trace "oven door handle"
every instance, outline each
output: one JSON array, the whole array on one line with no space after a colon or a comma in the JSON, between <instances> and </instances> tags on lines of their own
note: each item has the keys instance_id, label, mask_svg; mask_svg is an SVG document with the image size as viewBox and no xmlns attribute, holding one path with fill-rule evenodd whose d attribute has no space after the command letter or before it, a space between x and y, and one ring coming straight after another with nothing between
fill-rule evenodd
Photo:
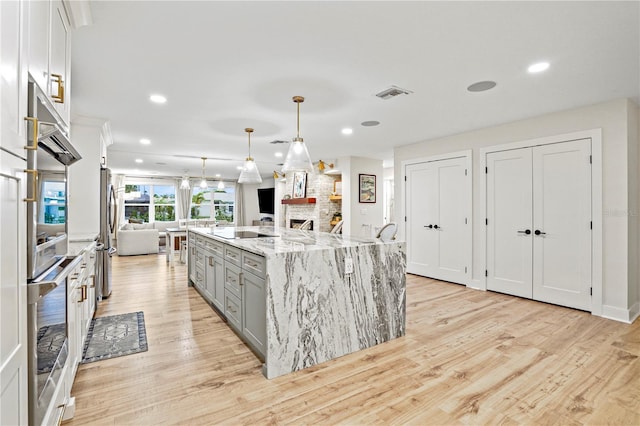
<instances>
[{"instance_id":1,"label":"oven door handle","mask_svg":"<svg viewBox=\"0 0 640 426\"><path fill-rule=\"evenodd\" d=\"M39 301L39 299L53 290L57 287L69 276L70 272L78 266L82 260L84 256L77 256L67 265L64 268L54 279L45 281L33 282L28 284L28 303L33 304ZM53 266L57 268L57 265ZM64 259L60 262L64 261Z\"/></svg>"}]
</instances>

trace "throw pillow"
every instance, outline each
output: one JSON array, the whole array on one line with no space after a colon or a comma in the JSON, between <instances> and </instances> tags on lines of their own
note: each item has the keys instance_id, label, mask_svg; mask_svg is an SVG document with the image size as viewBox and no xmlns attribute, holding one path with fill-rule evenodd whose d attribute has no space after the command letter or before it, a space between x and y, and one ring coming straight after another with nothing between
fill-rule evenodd
<instances>
[{"instance_id":1,"label":"throw pillow","mask_svg":"<svg viewBox=\"0 0 640 426\"><path fill-rule=\"evenodd\" d=\"M131 218L129 219L129 223L136 224L141 224L145 222L141 219L137 219Z\"/></svg>"}]
</instances>

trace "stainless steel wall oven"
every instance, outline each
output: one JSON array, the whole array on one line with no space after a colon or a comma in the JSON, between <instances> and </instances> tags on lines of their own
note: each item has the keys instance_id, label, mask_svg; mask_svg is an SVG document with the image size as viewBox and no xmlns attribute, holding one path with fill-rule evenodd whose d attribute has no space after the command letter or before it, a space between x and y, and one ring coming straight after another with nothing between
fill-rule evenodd
<instances>
[{"instance_id":1,"label":"stainless steel wall oven","mask_svg":"<svg viewBox=\"0 0 640 426\"><path fill-rule=\"evenodd\" d=\"M26 146L27 152L27 219L27 268L29 367L29 424L40 425L63 378L62 372L68 356L67 285L70 273L83 258L70 259L66 257L68 247L67 236L67 167L81 158L68 139L68 130L48 99L34 83L30 82L28 93L28 137Z\"/></svg>"}]
</instances>

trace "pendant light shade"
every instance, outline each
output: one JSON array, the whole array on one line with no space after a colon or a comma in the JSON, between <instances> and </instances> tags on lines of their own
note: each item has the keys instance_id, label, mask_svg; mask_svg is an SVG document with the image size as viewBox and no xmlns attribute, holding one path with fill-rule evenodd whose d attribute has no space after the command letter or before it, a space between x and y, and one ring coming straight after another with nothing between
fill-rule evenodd
<instances>
[{"instance_id":1,"label":"pendant light shade","mask_svg":"<svg viewBox=\"0 0 640 426\"><path fill-rule=\"evenodd\" d=\"M259 172L256 164L254 160L251 156L251 144L250 137L254 129L250 128L245 128L245 132L247 132L248 136L249 150L249 154L244 163L242 170L238 179L238 183L261 183L262 179Z\"/></svg>"},{"instance_id":2,"label":"pendant light shade","mask_svg":"<svg viewBox=\"0 0 640 426\"><path fill-rule=\"evenodd\" d=\"M199 186L200 186L201 189L206 190L208 187L205 176L205 162L207 158L205 157L201 157L202 161L203 161L202 170L202 179Z\"/></svg>"},{"instance_id":3,"label":"pendant light shade","mask_svg":"<svg viewBox=\"0 0 640 426\"><path fill-rule=\"evenodd\" d=\"M300 136L300 103L304 102L304 97L300 96L293 96L293 102L297 104L297 136L293 140L289 148L282 170L285 173L297 171L304 171L308 173L313 173L313 168L308 151L303 139Z\"/></svg>"},{"instance_id":4,"label":"pendant light shade","mask_svg":"<svg viewBox=\"0 0 640 426\"><path fill-rule=\"evenodd\" d=\"M225 188L224 184L222 180L220 180L217 185L217 189L220 190L224 190Z\"/></svg>"}]
</instances>

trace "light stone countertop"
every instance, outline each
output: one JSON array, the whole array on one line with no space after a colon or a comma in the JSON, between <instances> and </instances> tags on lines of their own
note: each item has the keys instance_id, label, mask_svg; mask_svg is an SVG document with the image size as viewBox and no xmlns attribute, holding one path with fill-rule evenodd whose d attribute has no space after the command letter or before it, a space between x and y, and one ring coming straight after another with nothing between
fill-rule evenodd
<instances>
[{"instance_id":1,"label":"light stone countertop","mask_svg":"<svg viewBox=\"0 0 640 426\"><path fill-rule=\"evenodd\" d=\"M243 226L241 227L188 228L190 231L256 254L265 256L297 252L304 252L374 245L398 244L400 241L383 242L377 239L356 237L312 231L304 231L292 229L273 227ZM226 238L218 235L226 234L230 235L235 231L249 231L264 235L259 237L243 238Z\"/></svg>"},{"instance_id":2,"label":"light stone countertop","mask_svg":"<svg viewBox=\"0 0 640 426\"><path fill-rule=\"evenodd\" d=\"M97 234L71 234L69 237L67 256L77 256L82 254L94 243L98 236Z\"/></svg>"}]
</instances>

